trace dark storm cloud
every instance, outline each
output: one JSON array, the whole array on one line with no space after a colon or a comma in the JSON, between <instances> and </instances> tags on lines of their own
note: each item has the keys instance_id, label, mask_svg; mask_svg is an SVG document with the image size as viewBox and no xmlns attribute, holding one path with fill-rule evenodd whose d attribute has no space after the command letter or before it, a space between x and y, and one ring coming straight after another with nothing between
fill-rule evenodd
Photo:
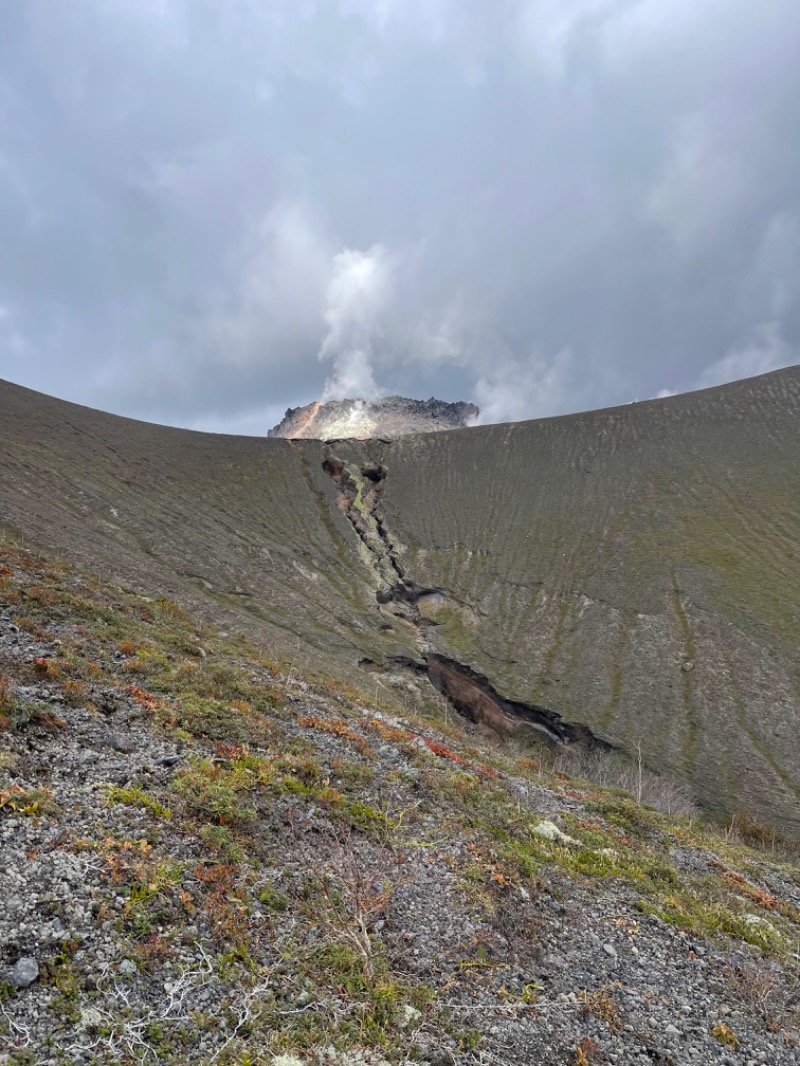
<instances>
[{"instance_id":1,"label":"dark storm cloud","mask_svg":"<svg viewBox=\"0 0 800 1066\"><path fill-rule=\"evenodd\" d=\"M28 0L0 12L0 376L97 406L180 424L258 432L291 404L326 393L396 391L478 399L488 419L532 417L707 385L800 360L800 11L795 0L530 0L486 4L477 0L232 0L224 5L205 0Z\"/></svg>"}]
</instances>

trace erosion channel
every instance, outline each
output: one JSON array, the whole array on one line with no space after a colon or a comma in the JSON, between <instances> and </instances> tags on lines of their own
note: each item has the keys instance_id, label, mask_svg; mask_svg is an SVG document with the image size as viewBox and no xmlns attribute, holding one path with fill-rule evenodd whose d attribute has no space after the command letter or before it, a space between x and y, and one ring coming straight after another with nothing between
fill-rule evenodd
<instances>
[{"instance_id":1,"label":"erosion channel","mask_svg":"<svg viewBox=\"0 0 800 1066\"><path fill-rule=\"evenodd\" d=\"M400 556L381 514L380 504L388 472L381 461L371 460L360 464L339 458L329 449L321 465L337 488L337 503L358 536L363 561L373 575L376 585L376 599L383 613L413 630L420 659L395 657L391 663L425 675L459 715L500 735L507 735L528 730L551 746L578 745L588 748L611 750L613 746L596 736L583 724L565 721L561 715L550 709L507 699L497 692L488 679L468 666L436 652L434 645L436 622L421 613L420 604L427 598L450 598L446 590L421 586L406 576L401 565Z\"/></svg>"}]
</instances>

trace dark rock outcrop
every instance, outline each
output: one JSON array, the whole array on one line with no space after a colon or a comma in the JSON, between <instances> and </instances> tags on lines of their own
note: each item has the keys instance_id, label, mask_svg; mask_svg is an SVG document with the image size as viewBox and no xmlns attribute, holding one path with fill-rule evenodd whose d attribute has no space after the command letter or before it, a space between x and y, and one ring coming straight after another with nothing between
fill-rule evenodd
<instances>
[{"instance_id":1,"label":"dark rock outcrop","mask_svg":"<svg viewBox=\"0 0 800 1066\"><path fill-rule=\"evenodd\" d=\"M347 399L339 401L317 402L301 407L288 409L283 420L268 432L269 437L328 440L345 438L364 439L377 437L392 438L417 433L435 432L466 427L476 420L480 410L474 405L466 402L450 403L433 398L423 401L396 396L392 396L377 400Z\"/></svg>"}]
</instances>

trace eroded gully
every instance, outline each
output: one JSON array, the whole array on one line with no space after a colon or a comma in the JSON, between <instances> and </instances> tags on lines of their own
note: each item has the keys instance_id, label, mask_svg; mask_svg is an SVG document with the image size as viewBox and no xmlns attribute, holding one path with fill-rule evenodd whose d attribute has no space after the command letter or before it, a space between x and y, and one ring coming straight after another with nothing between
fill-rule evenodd
<instances>
[{"instance_id":1,"label":"eroded gully","mask_svg":"<svg viewBox=\"0 0 800 1066\"><path fill-rule=\"evenodd\" d=\"M337 488L337 503L360 540L364 557L377 579L376 599L382 610L413 629L420 659L394 658L391 665L404 667L427 677L435 688L447 699L457 713L472 722L485 726L502 735L530 730L552 745L579 745L583 747L609 749L610 745L598 737L585 725L567 721L557 712L540 706L507 699L497 692L486 677L472 668L436 651L430 639L436 623L421 613L419 603L426 597L448 597L444 589L421 586L407 577L381 513L380 504L388 473L382 462L373 460L359 464L337 457L332 446L328 446L322 466Z\"/></svg>"}]
</instances>

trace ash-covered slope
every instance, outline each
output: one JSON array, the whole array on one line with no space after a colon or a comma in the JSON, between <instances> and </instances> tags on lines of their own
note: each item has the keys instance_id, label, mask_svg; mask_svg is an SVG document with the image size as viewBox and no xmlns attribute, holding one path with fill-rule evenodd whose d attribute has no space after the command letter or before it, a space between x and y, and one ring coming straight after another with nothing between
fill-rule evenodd
<instances>
[{"instance_id":1,"label":"ash-covered slope","mask_svg":"<svg viewBox=\"0 0 800 1066\"><path fill-rule=\"evenodd\" d=\"M380 655L384 648L381 618L348 522L335 507L336 493L316 451L303 454L286 441L195 433L136 422L61 401L0 381L0 535L42 546L103 576L154 595L170 595L224 626L236 625L258 635L274 653L309 654L323 669L347 673L364 655Z\"/></svg>"},{"instance_id":2,"label":"ash-covered slope","mask_svg":"<svg viewBox=\"0 0 800 1066\"><path fill-rule=\"evenodd\" d=\"M387 451L388 478L382 502L384 521L400 548L404 573L419 585L443 590L429 609L438 650L483 671L507 697L550 707L627 751L640 746L649 764L685 778L705 804L726 815L739 809L770 818L800 835L800 441L800 371L794 368L723 387L661 401L545 421L485 427L436 439L412 438L396 442Z\"/></svg>"},{"instance_id":3,"label":"ash-covered slope","mask_svg":"<svg viewBox=\"0 0 800 1066\"><path fill-rule=\"evenodd\" d=\"M724 817L740 811L800 837L800 678L796 664L800 621L800 433L800 371L794 368L714 390L579 416L378 441L284 441L212 436L148 426L65 404L10 385L0 385L0 522L12 535L87 564L122 583L183 599L206 615L243 627L273 649L313 660L321 670L350 675L369 669L378 685L408 687L407 700L424 700L429 676L467 718L561 743L620 748L690 784L701 803Z\"/></svg>"},{"instance_id":4,"label":"ash-covered slope","mask_svg":"<svg viewBox=\"0 0 800 1066\"><path fill-rule=\"evenodd\" d=\"M268 436L295 439L332 440L342 438L363 439L379 437L391 438L418 433L435 432L465 427L477 418L479 410L475 405L464 402L450 403L433 398L423 401L396 396L374 401L355 399L313 403L300 408L288 409L283 420L268 432Z\"/></svg>"}]
</instances>

